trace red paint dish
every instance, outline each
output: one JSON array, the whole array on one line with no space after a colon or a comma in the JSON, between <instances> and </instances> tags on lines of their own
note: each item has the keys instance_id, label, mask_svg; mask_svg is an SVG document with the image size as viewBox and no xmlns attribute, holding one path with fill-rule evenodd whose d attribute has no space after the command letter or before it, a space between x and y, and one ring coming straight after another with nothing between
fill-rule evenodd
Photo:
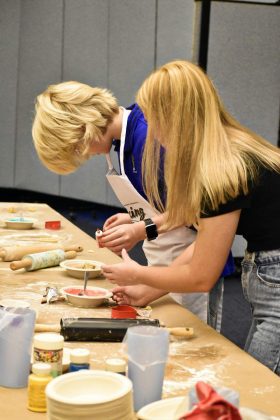
<instances>
[{"instance_id":1,"label":"red paint dish","mask_svg":"<svg viewBox=\"0 0 280 420\"><path fill-rule=\"evenodd\" d=\"M83 290L83 288L67 288L63 290L66 293L77 296L78 295L82 292L84 296L94 296L103 297L108 294L107 293L103 291L98 290L94 290L86 289L85 293Z\"/></svg>"},{"instance_id":2,"label":"red paint dish","mask_svg":"<svg viewBox=\"0 0 280 420\"><path fill-rule=\"evenodd\" d=\"M61 228L61 222L59 221L46 221L45 224L45 228L48 229L57 230Z\"/></svg>"},{"instance_id":3,"label":"red paint dish","mask_svg":"<svg viewBox=\"0 0 280 420\"><path fill-rule=\"evenodd\" d=\"M113 307L112 306L111 314L111 318L120 319L128 318L131 319L135 319L137 315L137 313L136 309L128 305L121 305Z\"/></svg>"},{"instance_id":4,"label":"red paint dish","mask_svg":"<svg viewBox=\"0 0 280 420\"><path fill-rule=\"evenodd\" d=\"M84 294L83 286L70 285L72 286L67 286L61 289L61 293L65 296L68 302L74 306L87 308L99 306L107 301L106 300L112 296L112 293L106 289L97 287L88 286Z\"/></svg>"}]
</instances>

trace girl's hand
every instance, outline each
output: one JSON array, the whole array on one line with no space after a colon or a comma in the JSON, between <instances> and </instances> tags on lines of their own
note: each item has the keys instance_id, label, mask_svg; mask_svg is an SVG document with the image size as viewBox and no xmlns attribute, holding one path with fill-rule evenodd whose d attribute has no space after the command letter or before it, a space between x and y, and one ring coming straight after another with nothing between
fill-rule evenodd
<instances>
[{"instance_id":1,"label":"girl's hand","mask_svg":"<svg viewBox=\"0 0 280 420\"><path fill-rule=\"evenodd\" d=\"M128 213L118 213L108 218L105 222L103 226L103 231L105 231L108 229L124 224L131 224L132 222L130 217Z\"/></svg>"},{"instance_id":2,"label":"girl's hand","mask_svg":"<svg viewBox=\"0 0 280 420\"><path fill-rule=\"evenodd\" d=\"M134 286L118 286L111 290L113 294L113 300L117 303L121 305L125 304L135 306L146 306L155 300L161 297L166 294L166 291L159 290L143 284L139 284Z\"/></svg>"},{"instance_id":3,"label":"girl's hand","mask_svg":"<svg viewBox=\"0 0 280 420\"><path fill-rule=\"evenodd\" d=\"M131 259L127 253L124 248L121 253L123 259L122 263L110 265L102 265L102 271L104 275L111 283L121 285L133 285L138 283L136 277L136 273L140 265Z\"/></svg>"}]
</instances>

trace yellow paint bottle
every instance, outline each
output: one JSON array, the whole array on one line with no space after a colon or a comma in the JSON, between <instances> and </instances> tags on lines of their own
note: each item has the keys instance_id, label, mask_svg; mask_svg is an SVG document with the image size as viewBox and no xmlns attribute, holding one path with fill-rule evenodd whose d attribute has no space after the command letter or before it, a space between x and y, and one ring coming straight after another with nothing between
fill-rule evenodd
<instances>
[{"instance_id":1,"label":"yellow paint bottle","mask_svg":"<svg viewBox=\"0 0 280 420\"><path fill-rule=\"evenodd\" d=\"M53 378L50 373L51 371L51 365L46 363L34 363L32 366L32 371L33 373L29 375L28 384L28 404L27 408L32 411L39 412L47 412L46 403L46 398L45 389L47 385Z\"/></svg>"}]
</instances>

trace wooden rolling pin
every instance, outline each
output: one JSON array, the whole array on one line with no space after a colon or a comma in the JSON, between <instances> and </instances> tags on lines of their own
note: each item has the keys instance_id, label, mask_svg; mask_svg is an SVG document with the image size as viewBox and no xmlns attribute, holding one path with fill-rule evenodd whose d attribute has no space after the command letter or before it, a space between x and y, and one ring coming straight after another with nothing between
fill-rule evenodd
<instances>
[{"instance_id":1,"label":"wooden rolling pin","mask_svg":"<svg viewBox=\"0 0 280 420\"><path fill-rule=\"evenodd\" d=\"M48 251L44 252L26 255L23 259L18 261L13 261L10 265L11 270L17 270L21 268L25 268L27 272L28 271L32 271L40 269L59 265L60 262L66 259L70 259L75 258L77 254L76 251L65 251L61 249L57 249Z\"/></svg>"},{"instance_id":2,"label":"wooden rolling pin","mask_svg":"<svg viewBox=\"0 0 280 420\"><path fill-rule=\"evenodd\" d=\"M23 257L29 254L43 252L51 250L58 249L57 244L45 244L47 245L19 246L13 246L1 247L0 252L0 257L3 261L8 262L12 261L19 260ZM72 250L78 252L83 252L83 247L76 245L70 245L66 246L59 247L65 251L70 251Z\"/></svg>"},{"instance_id":3,"label":"wooden rolling pin","mask_svg":"<svg viewBox=\"0 0 280 420\"><path fill-rule=\"evenodd\" d=\"M35 323L35 332L57 332L63 335L66 340L71 341L121 341L125 335L126 331L129 326L145 324L149 323L159 326L159 320L141 319L120 319L98 318L62 318L60 324L43 324ZM192 338L194 335L194 329L189 327L174 327L170 328L166 328L171 335L182 338Z\"/></svg>"}]
</instances>

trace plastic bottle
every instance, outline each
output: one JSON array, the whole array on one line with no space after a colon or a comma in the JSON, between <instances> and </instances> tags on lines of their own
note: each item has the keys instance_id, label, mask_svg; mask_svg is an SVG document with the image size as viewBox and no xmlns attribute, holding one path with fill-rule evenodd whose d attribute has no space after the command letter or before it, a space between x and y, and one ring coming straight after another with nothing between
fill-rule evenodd
<instances>
[{"instance_id":1,"label":"plastic bottle","mask_svg":"<svg viewBox=\"0 0 280 420\"><path fill-rule=\"evenodd\" d=\"M73 372L76 371L83 369L89 369L90 367L89 361L90 355L90 353L88 349L78 348L76 348L70 351L70 359L69 372Z\"/></svg>"},{"instance_id":2,"label":"plastic bottle","mask_svg":"<svg viewBox=\"0 0 280 420\"><path fill-rule=\"evenodd\" d=\"M124 375L126 375L126 368L127 364L125 360L121 358L108 358L106 361L106 370Z\"/></svg>"},{"instance_id":3,"label":"plastic bottle","mask_svg":"<svg viewBox=\"0 0 280 420\"><path fill-rule=\"evenodd\" d=\"M46 403L46 398L45 389L47 385L53 378L50 373L51 371L51 365L46 363L34 363L32 367L32 372L29 376L28 381L28 409L32 411L39 412L47 412Z\"/></svg>"},{"instance_id":4,"label":"plastic bottle","mask_svg":"<svg viewBox=\"0 0 280 420\"><path fill-rule=\"evenodd\" d=\"M34 344L33 353L33 357L34 363L38 362L49 363L51 366L51 374L54 378L62 373L62 364L63 352L64 338L62 335L55 333L42 333L34 335L33 346Z\"/></svg>"}]
</instances>

